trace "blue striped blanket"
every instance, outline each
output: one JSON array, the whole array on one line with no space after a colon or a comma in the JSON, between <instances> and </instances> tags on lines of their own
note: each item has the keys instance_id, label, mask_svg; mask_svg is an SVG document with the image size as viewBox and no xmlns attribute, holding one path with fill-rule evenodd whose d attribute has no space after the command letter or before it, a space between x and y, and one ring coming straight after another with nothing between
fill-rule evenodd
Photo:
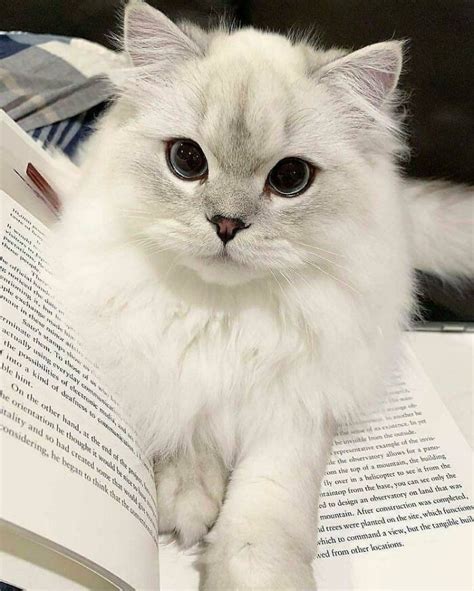
<instances>
[{"instance_id":1,"label":"blue striped blanket","mask_svg":"<svg viewBox=\"0 0 474 591\"><path fill-rule=\"evenodd\" d=\"M72 157L80 142L93 130L94 120L104 109L113 92L107 76L110 71L123 65L123 58L120 54L94 43L81 39L47 35L35 35L27 33L0 33L0 107L26 131L45 146L56 146Z\"/></svg>"}]
</instances>

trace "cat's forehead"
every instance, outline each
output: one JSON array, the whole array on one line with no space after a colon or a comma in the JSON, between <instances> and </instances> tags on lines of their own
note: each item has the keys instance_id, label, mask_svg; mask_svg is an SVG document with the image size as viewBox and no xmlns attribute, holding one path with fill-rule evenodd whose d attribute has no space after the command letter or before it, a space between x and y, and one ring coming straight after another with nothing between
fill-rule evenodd
<instances>
[{"instance_id":1,"label":"cat's forehead","mask_svg":"<svg viewBox=\"0 0 474 591\"><path fill-rule=\"evenodd\" d=\"M219 60L211 60L202 83L201 94L203 98L202 113L199 123L199 134L217 159L222 169L239 174L251 174L274 155L283 149L288 140L288 123L295 108L295 82L304 75L304 65L298 54L292 50L286 57L287 72L282 66L282 59L272 59L272 45L259 45L258 51L252 51L251 37L245 37L226 51L225 46L220 48Z\"/></svg>"},{"instance_id":2,"label":"cat's forehead","mask_svg":"<svg viewBox=\"0 0 474 591\"><path fill-rule=\"evenodd\" d=\"M292 108L292 94L281 82L261 73L258 77L250 73L245 74L234 71L233 75L214 77L205 88L202 116L199 122L199 135L218 160L220 167L224 170L241 174L250 174L284 145L287 134L287 120Z\"/></svg>"}]
</instances>

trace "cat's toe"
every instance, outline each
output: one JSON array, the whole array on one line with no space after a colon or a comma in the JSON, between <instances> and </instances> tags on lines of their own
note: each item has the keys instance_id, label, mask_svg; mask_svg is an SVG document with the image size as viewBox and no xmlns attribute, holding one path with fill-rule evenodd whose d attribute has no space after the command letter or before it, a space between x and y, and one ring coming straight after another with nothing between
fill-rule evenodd
<instances>
[{"instance_id":1,"label":"cat's toe","mask_svg":"<svg viewBox=\"0 0 474 591\"><path fill-rule=\"evenodd\" d=\"M220 503L211 498L201 486L197 486L184 492L176 497L175 512L176 522L175 527L180 543L185 547L189 547L200 541L203 536L207 533L215 521L218 515L220 507Z\"/></svg>"},{"instance_id":2,"label":"cat's toe","mask_svg":"<svg viewBox=\"0 0 474 591\"><path fill-rule=\"evenodd\" d=\"M157 497L159 520L159 530L161 534L174 534L182 547L189 547L200 541L212 526L218 515L223 499L225 484L225 475L221 465L217 462L211 462L206 465L180 458L175 461L159 465L155 469L157 484Z\"/></svg>"}]
</instances>

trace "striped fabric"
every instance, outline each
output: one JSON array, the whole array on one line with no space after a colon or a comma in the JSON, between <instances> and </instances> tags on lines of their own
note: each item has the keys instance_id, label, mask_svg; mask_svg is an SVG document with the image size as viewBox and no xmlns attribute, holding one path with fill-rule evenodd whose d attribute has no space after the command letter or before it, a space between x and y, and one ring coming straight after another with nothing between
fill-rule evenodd
<instances>
[{"instance_id":1,"label":"striped fabric","mask_svg":"<svg viewBox=\"0 0 474 591\"><path fill-rule=\"evenodd\" d=\"M112 70L124 65L124 56L94 43L80 39L47 35L34 35L27 33L0 33L0 107L26 131L45 146L56 146L72 157L80 142L93 130L94 120L104 109L112 93L112 88L107 76Z\"/></svg>"},{"instance_id":2,"label":"striped fabric","mask_svg":"<svg viewBox=\"0 0 474 591\"><path fill-rule=\"evenodd\" d=\"M39 141L45 148L54 146L60 149L70 157L72 157L80 143L93 132L95 119L106 108L106 103L104 102L76 116L52 124L37 128L28 132L34 139Z\"/></svg>"}]
</instances>

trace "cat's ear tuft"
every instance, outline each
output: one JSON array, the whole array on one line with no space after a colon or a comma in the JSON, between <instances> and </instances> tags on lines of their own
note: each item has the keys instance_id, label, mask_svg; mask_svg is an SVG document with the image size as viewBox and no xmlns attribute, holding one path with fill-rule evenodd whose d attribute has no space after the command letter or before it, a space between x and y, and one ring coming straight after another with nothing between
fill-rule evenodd
<instances>
[{"instance_id":1,"label":"cat's ear tuft","mask_svg":"<svg viewBox=\"0 0 474 591\"><path fill-rule=\"evenodd\" d=\"M338 86L358 95L366 100L372 107L379 108L383 105L385 101L391 98L396 88L402 68L403 56L403 43L399 41L389 41L374 44L353 52L326 65L317 72L317 76L320 82Z\"/></svg>"},{"instance_id":2,"label":"cat's ear tuft","mask_svg":"<svg viewBox=\"0 0 474 591\"><path fill-rule=\"evenodd\" d=\"M202 55L202 48L180 28L161 12L150 6L141 0L130 0L125 9L124 20L124 49L128 53L133 64L138 67L152 65L157 62L167 61L171 65Z\"/></svg>"},{"instance_id":3,"label":"cat's ear tuft","mask_svg":"<svg viewBox=\"0 0 474 591\"><path fill-rule=\"evenodd\" d=\"M185 20L178 23L179 28L192 40L193 40L203 53L207 51L211 37L211 36L206 30L195 24L189 21Z\"/></svg>"}]
</instances>

